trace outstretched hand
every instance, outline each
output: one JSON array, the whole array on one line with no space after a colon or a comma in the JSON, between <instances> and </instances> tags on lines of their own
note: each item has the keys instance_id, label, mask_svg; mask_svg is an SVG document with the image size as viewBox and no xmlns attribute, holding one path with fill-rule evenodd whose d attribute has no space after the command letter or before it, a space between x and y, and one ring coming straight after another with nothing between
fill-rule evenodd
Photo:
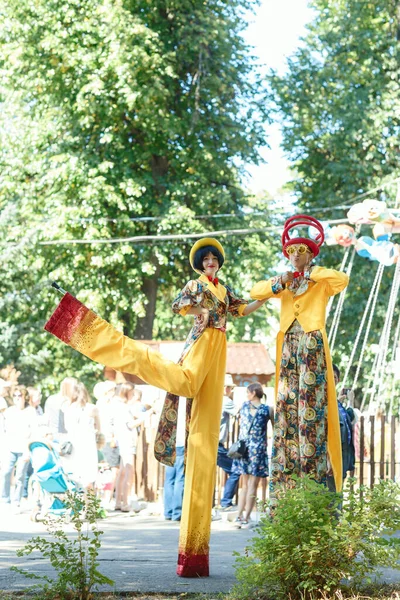
<instances>
[{"instance_id":1,"label":"outstretched hand","mask_svg":"<svg viewBox=\"0 0 400 600\"><path fill-rule=\"evenodd\" d=\"M287 271L281 277L282 286L293 281L294 277L293 272Z\"/></svg>"},{"instance_id":2,"label":"outstretched hand","mask_svg":"<svg viewBox=\"0 0 400 600\"><path fill-rule=\"evenodd\" d=\"M206 328L207 325L209 320L209 310L203 307L201 312L197 317L197 321L198 319L199 324L201 324L203 328Z\"/></svg>"}]
</instances>

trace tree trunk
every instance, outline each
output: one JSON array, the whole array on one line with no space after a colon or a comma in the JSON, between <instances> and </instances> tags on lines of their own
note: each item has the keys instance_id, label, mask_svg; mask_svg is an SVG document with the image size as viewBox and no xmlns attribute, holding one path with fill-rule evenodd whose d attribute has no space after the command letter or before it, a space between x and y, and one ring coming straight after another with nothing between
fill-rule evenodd
<instances>
[{"instance_id":1,"label":"tree trunk","mask_svg":"<svg viewBox=\"0 0 400 600\"><path fill-rule=\"evenodd\" d=\"M397 41L400 41L400 2L397 2L396 10L397 24L397 35L396 37Z\"/></svg>"},{"instance_id":2,"label":"tree trunk","mask_svg":"<svg viewBox=\"0 0 400 600\"><path fill-rule=\"evenodd\" d=\"M134 337L136 339L148 340L152 339L153 323L154 323L160 266L158 262L157 258L154 254L151 260L156 269L154 274L150 277L145 277L141 288L147 299L147 303L145 307L146 313L144 317L137 319ZM156 196L160 200L165 193L165 177L168 171L169 165L167 158L162 156L152 155L151 162L152 173Z\"/></svg>"},{"instance_id":3,"label":"tree trunk","mask_svg":"<svg viewBox=\"0 0 400 600\"><path fill-rule=\"evenodd\" d=\"M145 307L146 312L145 316L137 319L135 331L133 337L136 339L148 340L152 339L153 326L155 315L160 266L155 255L152 261L156 267L156 271L151 277L147 277L143 280L142 291L145 295L148 301Z\"/></svg>"}]
</instances>

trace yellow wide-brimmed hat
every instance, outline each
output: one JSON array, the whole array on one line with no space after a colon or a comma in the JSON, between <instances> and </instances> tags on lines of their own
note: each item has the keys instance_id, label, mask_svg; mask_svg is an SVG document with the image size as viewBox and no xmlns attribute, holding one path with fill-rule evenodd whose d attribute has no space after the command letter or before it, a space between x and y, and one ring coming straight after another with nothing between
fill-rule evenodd
<instances>
[{"instance_id":1,"label":"yellow wide-brimmed hat","mask_svg":"<svg viewBox=\"0 0 400 600\"><path fill-rule=\"evenodd\" d=\"M195 268L193 263L195 254L199 249L208 246L212 246L219 250L225 260L225 253L223 247L219 241L214 238L207 237L197 240L190 250L189 260L192 267L195 272L202 273Z\"/></svg>"}]
</instances>

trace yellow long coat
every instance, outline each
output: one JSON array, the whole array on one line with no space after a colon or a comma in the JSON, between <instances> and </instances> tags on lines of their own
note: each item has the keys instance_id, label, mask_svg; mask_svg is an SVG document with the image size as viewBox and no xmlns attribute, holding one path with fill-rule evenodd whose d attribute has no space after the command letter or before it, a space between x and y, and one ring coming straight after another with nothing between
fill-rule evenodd
<instances>
[{"instance_id":1,"label":"yellow long coat","mask_svg":"<svg viewBox=\"0 0 400 600\"><path fill-rule=\"evenodd\" d=\"M293 292L286 288L275 294L272 290L273 279L258 282L251 291L251 298L259 300L274 298L281 298L280 329L277 338L275 395L278 386L283 340L285 333L296 319L306 333L317 330L322 333L327 369L328 437L327 445L328 453L334 476L337 491L342 490L342 463L339 419L331 357L325 328L327 303L330 297L340 292L347 286L349 278L346 274L335 270L322 267L313 267L307 289L303 294L295 296Z\"/></svg>"}]
</instances>

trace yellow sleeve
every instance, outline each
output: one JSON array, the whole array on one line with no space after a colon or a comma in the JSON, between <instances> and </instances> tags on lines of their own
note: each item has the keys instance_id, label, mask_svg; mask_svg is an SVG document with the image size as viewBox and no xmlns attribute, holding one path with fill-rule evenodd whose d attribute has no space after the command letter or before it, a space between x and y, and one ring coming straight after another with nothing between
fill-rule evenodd
<instances>
[{"instance_id":1,"label":"yellow sleeve","mask_svg":"<svg viewBox=\"0 0 400 600\"><path fill-rule=\"evenodd\" d=\"M279 298L284 290L282 286L278 277L275 277L268 280L261 281L256 284L252 289L250 293L251 298L255 300L260 300L269 299L275 297Z\"/></svg>"},{"instance_id":2,"label":"yellow sleeve","mask_svg":"<svg viewBox=\"0 0 400 600\"><path fill-rule=\"evenodd\" d=\"M315 266L310 275L310 279L315 282L324 282L327 287L329 295L334 295L340 293L348 285L349 279L348 275L342 272L331 269Z\"/></svg>"},{"instance_id":3,"label":"yellow sleeve","mask_svg":"<svg viewBox=\"0 0 400 600\"><path fill-rule=\"evenodd\" d=\"M240 304L238 308L237 306L237 316L241 317L245 316L243 314L245 309L247 305L248 304Z\"/></svg>"}]
</instances>

